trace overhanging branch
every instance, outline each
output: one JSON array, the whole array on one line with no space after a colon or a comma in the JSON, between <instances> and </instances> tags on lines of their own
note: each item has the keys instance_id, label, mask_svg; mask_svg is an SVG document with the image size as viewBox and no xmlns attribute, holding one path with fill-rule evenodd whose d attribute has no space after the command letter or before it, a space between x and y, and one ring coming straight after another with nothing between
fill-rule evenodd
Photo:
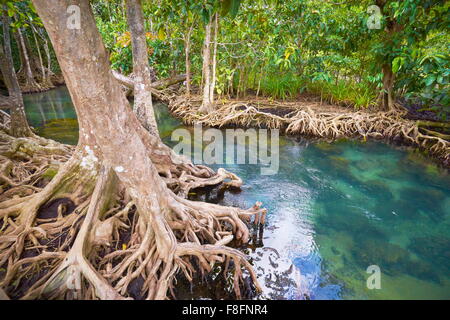
<instances>
[{"instance_id":1,"label":"overhanging branch","mask_svg":"<svg viewBox=\"0 0 450 320\"><path fill-rule=\"evenodd\" d=\"M186 76L185 74L181 74L173 77L153 82L151 85L152 88L160 90L166 88L170 86L186 80ZM134 89L135 81L130 77L124 75L114 70L112 70L112 72L114 76L120 83L128 88L133 89Z\"/></svg>"}]
</instances>

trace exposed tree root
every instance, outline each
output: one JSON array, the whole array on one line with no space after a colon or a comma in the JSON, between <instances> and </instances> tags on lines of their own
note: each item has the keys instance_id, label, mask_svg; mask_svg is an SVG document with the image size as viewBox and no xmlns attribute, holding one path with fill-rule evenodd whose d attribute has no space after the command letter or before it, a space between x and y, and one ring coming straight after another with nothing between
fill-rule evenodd
<instances>
[{"instance_id":1,"label":"exposed tree root","mask_svg":"<svg viewBox=\"0 0 450 320\"><path fill-rule=\"evenodd\" d=\"M0 286L10 298L33 299L41 298L116 299L130 298L130 284L144 278L140 291L140 297L150 299L165 299L173 291L177 273L182 270L187 279L192 280L194 272L208 273L216 264L222 264L225 278L232 277L236 297L240 297L245 275L251 277L256 289L260 289L255 275L243 252L226 246L232 241L246 243L249 238L249 230L245 221L263 225L266 213L259 203L247 210L224 207L212 204L189 201L185 197L191 189L224 182L237 188L243 183L238 177L221 169L216 173L206 167L193 165L187 160L174 155L166 146L160 144L150 156L170 189L157 195L165 205L152 212L140 212L135 204L139 199L133 199L133 193L123 188L112 170L98 162L87 149L80 146L75 148L37 137L15 139L3 132L0 136L0 161L1 169L0 184L2 191L0 202L0 271ZM52 203L58 204L54 211L48 209ZM162 165L168 156L170 160L169 165ZM156 210L162 210L164 214L156 214ZM154 145L155 139L146 142Z\"/></svg>"},{"instance_id":2,"label":"exposed tree root","mask_svg":"<svg viewBox=\"0 0 450 320\"><path fill-rule=\"evenodd\" d=\"M29 93L33 93L44 92L55 88L60 85L64 84L64 79L61 74L57 75L52 72L48 79L44 79L40 76L36 76L32 81L27 80L23 73L23 72L17 74L21 90L23 94Z\"/></svg>"},{"instance_id":3,"label":"exposed tree root","mask_svg":"<svg viewBox=\"0 0 450 320\"><path fill-rule=\"evenodd\" d=\"M424 128L423 122L417 122L403 118L406 112L399 107L387 112L351 111L336 108L324 111L322 107L314 103L277 102L264 100L242 101L216 101L217 108L212 112L205 114L198 112L202 98L193 96L187 97L166 90L159 93L158 97L167 102L172 113L187 124L201 124L212 127L234 126L245 127L254 127L277 128L284 131L288 134L298 134L335 139L344 137L385 139L392 140L416 146L428 151L430 155L440 160L446 167L450 167L450 143L447 135Z\"/></svg>"}]
</instances>

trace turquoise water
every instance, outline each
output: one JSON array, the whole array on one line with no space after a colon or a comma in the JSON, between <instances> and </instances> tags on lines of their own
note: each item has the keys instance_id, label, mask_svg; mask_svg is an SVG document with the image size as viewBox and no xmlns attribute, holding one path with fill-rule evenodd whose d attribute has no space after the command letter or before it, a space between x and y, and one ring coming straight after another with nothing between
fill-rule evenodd
<instances>
[{"instance_id":1,"label":"turquoise water","mask_svg":"<svg viewBox=\"0 0 450 320\"><path fill-rule=\"evenodd\" d=\"M250 207L256 201L262 201L269 212L262 240L256 239L247 249L264 291L259 298L280 299L422 299L450 299L450 178L449 174L418 154L376 142L363 142L341 141L333 144L281 137L280 142L280 168L278 174L270 176L260 176L260 167L255 165L223 165L243 178L245 183L241 191L213 197L209 194L207 199L231 206ZM46 93L24 96L30 122L41 134L69 143L76 143L78 132L75 115L66 89L62 87ZM180 125L179 121L171 117L163 105L156 105L157 115L162 138L169 144L171 131ZM381 289L368 289L366 283L370 274L365 271L372 265L379 266L381 273L380 281Z\"/></svg>"}]
</instances>

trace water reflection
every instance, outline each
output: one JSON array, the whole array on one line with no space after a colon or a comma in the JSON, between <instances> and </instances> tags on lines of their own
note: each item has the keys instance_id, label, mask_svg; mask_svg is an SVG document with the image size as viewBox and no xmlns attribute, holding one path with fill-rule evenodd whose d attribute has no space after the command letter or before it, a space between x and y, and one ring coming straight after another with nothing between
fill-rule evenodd
<instances>
[{"instance_id":1,"label":"water reflection","mask_svg":"<svg viewBox=\"0 0 450 320\"><path fill-rule=\"evenodd\" d=\"M261 200L269 211L262 241L258 240L247 248L264 291L259 298L278 299L450 299L450 176L426 159L415 153L391 147L381 143L340 141L333 144L286 138L280 138L280 171L275 176L260 176L260 167L253 165L223 165L238 175L245 181L242 192L199 194L197 198L232 206L249 207ZM29 121L43 135L63 142L75 144L78 137L76 116L66 89L62 87L45 93L24 96ZM155 105L160 133L166 143L171 145L170 136L173 129L180 126L180 122L169 115L164 105ZM382 273L381 290L370 290L366 288L367 267L372 264L379 265Z\"/></svg>"}]
</instances>

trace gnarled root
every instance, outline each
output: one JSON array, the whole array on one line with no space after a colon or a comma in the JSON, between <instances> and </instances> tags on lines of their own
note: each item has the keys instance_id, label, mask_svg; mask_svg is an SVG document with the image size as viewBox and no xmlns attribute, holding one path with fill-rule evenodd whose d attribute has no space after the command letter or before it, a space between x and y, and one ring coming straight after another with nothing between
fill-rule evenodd
<instances>
[{"instance_id":1,"label":"gnarled root","mask_svg":"<svg viewBox=\"0 0 450 320\"><path fill-rule=\"evenodd\" d=\"M324 138L338 139L343 137L374 138L378 139L399 140L428 151L433 156L441 161L445 166L450 167L450 144L448 136L425 128L422 122L417 122L403 118L405 111L398 106L387 112L347 111L342 108L323 107L311 102L304 103L288 102L279 102L262 100L246 101L235 101L216 102L217 108L208 114L203 114L198 112L201 101L198 97L192 96L188 97L166 91L161 92L160 97L169 103L169 108L173 114L187 124L201 124L212 127L220 127L234 125L241 127L255 127L276 128L284 131L289 134L300 134Z\"/></svg>"},{"instance_id":2,"label":"gnarled root","mask_svg":"<svg viewBox=\"0 0 450 320\"><path fill-rule=\"evenodd\" d=\"M192 281L192 272L199 271L209 274L214 264L234 261L234 288L237 298L241 297L240 288L243 275L241 267L247 270L257 289L260 290L255 274L243 253L234 249L225 246L235 239L242 242L247 242L249 237L248 228L242 220L255 216L254 223L264 223L265 209L260 209L260 202L248 210L223 207L212 204L189 201L170 192L164 197L169 209L165 213L165 219L160 219L147 213L138 212L138 217L131 229L135 231L127 248L121 252L115 251L105 256L101 262L103 275L114 284L114 288L122 295L126 295L130 283L140 278L144 280L140 290L141 294L148 299L165 299L168 291L173 292L173 284L178 270L182 270L188 280Z\"/></svg>"},{"instance_id":3,"label":"gnarled root","mask_svg":"<svg viewBox=\"0 0 450 320\"><path fill-rule=\"evenodd\" d=\"M88 204L96 174L81 168L79 152L75 152L74 156L61 168L53 179L39 192L20 198L13 198L0 203L0 217L2 221L2 226L0 230L0 267L6 268L6 273L0 282L0 286L8 287L13 279L17 284L26 276L39 272L43 265L47 265L44 269L51 268L55 261L61 258L61 253L71 245L76 229L80 222L81 214ZM60 199L71 199L62 203L57 208L55 213L47 217L45 211L43 217L39 217L39 213L45 204ZM68 202L72 204L77 208L70 212L67 207Z\"/></svg>"},{"instance_id":4,"label":"gnarled root","mask_svg":"<svg viewBox=\"0 0 450 320\"><path fill-rule=\"evenodd\" d=\"M167 188L163 192L148 196L160 199L158 207L137 205L142 199L134 199L132 194L123 188L112 170L95 161L86 164L86 150L81 146L77 147L71 158L61 166L66 159L66 150L61 146L36 143L38 147L32 149L44 159L54 159L60 167L55 177L46 185L32 190L29 194L8 198L0 203L0 267L6 271L0 273L0 288L4 289L9 297L26 299L45 298L117 299L131 298L130 284L143 279L138 297L150 299L164 299L173 291L176 278L180 271L191 281L196 270L206 275L216 264L225 264L224 275L233 277L234 290L237 297L241 297L240 287L246 274L254 281L255 288L259 289L255 275L243 252L226 246L232 241L236 244L248 242L250 232L245 221L263 225L266 213L259 203L247 210L191 201L184 198L190 189L219 183L226 180L232 186L238 187L243 183L238 177L224 170L214 173L207 167L194 166L188 162L172 157L178 162L164 178L167 185L175 184L174 192ZM19 142L12 141L6 149L5 161L34 161L35 156L29 147L29 141ZM25 179L28 184L37 182L44 167L36 171L24 172L22 177L12 173L2 185L9 191L19 187L21 179ZM200 181L192 173L205 176Z\"/></svg>"}]
</instances>

